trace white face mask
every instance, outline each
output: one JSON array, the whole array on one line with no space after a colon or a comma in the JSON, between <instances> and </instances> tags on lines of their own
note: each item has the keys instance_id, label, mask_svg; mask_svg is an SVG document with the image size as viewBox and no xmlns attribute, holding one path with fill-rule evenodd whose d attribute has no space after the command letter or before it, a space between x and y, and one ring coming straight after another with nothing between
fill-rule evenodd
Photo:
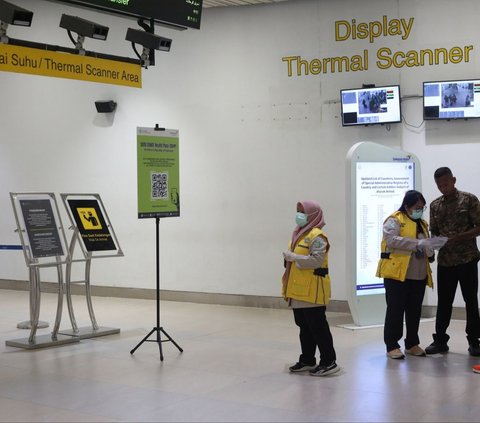
<instances>
[{"instance_id":1,"label":"white face mask","mask_svg":"<svg viewBox=\"0 0 480 423\"><path fill-rule=\"evenodd\" d=\"M296 215L295 220L297 225L301 227L305 226L307 223L308 219L306 214L305 213L297 212Z\"/></svg>"},{"instance_id":2,"label":"white face mask","mask_svg":"<svg viewBox=\"0 0 480 423\"><path fill-rule=\"evenodd\" d=\"M423 214L423 209L424 208L420 209L413 210L410 216L413 220L417 220L422 218Z\"/></svg>"}]
</instances>

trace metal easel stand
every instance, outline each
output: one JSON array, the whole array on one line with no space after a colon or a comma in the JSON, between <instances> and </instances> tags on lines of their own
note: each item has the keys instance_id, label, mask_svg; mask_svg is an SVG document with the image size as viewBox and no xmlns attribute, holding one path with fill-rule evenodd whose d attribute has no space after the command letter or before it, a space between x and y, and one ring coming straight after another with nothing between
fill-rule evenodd
<instances>
[{"instance_id":1,"label":"metal easel stand","mask_svg":"<svg viewBox=\"0 0 480 423\"><path fill-rule=\"evenodd\" d=\"M36 274L31 267L29 270L29 284L30 288L29 290L30 294L29 298L30 310L30 319L26 321L20 322L16 325L18 329L32 329L33 311L34 299L33 292L35 292L31 289L33 281L36 276ZM23 245L0 245L0 250L4 249L5 250L23 250ZM46 328L49 326L49 322L39 321L37 327L38 328ZM14 232L18 232L17 228Z\"/></svg>"},{"instance_id":2,"label":"metal easel stand","mask_svg":"<svg viewBox=\"0 0 480 423\"><path fill-rule=\"evenodd\" d=\"M60 259L57 255L56 260L56 265L49 264L43 266L39 265L35 266L30 266L30 278L31 286L30 297L31 301L30 305L31 319L32 317L30 335L28 338L24 338L6 341L6 345L9 346L27 349L34 349L57 346L67 344L79 342L79 340L70 336L65 336L58 333L62 314L63 304L63 279L62 264ZM39 326L40 304L41 289L40 288L40 267L51 267L53 266L57 267L58 283L58 293L57 308L55 322L52 333L44 335L35 335Z\"/></svg>"},{"instance_id":3,"label":"metal easel stand","mask_svg":"<svg viewBox=\"0 0 480 423\"><path fill-rule=\"evenodd\" d=\"M70 258L67 262L66 267L66 291L67 305L72 328L71 330L62 330L60 333L64 335L74 336L80 339L84 339L120 333L120 328L101 327L97 324L94 312L91 298L90 279L91 257L84 259L73 260L73 255L79 231L77 227L75 227L71 242L69 248ZM72 300L71 285L74 284L85 284L85 296L88 310L91 322L91 326L83 327L79 328L76 322ZM85 262L85 279L78 281L72 281L71 276L72 266L74 262Z\"/></svg>"},{"instance_id":4,"label":"metal easel stand","mask_svg":"<svg viewBox=\"0 0 480 423\"><path fill-rule=\"evenodd\" d=\"M158 344L160 355L160 359L162 362L164 358L162 348L162 342L166 342L171 341L181 353L183 350L167 333L160 325L160 270L159 247L159 217L156 217L156 325L129 353L133 355L136 350L145 342L155 342ZM155 339L148 339L154 332L156 335ZM161 332L165 335L167 339L161 340Z\"/></svg>"},{"instance_id":5,"label":"metal easel stand","mask_svg":"<svg viewBox=\"0 0 480 423\"><path fill-rule=\"evenodd\" d=\"M30 267L29 271L30 291L29 299L30 307L30 320L17 323L17 328L22 329L31 329L32 327L33 318L35 310L34 309L36 300L35 291L33 287L38 283L35 281L39 274L38 269L33 269L35 268ZM37 325L37 329L47 328L49 325L49 323L45 321L39 321ZM40 303L40 298L38 298L38 303Z\"/></svg>"}]
</instances>

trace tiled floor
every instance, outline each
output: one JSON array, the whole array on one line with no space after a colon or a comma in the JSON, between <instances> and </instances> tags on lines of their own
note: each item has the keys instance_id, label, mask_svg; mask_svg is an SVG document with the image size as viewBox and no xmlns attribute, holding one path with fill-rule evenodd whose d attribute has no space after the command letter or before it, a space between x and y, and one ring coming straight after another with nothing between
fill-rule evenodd
<instances>
[{"instance_id":1,"label":"tiled floor","mask_svg":"<svg viewBox=\"0 0 480 423\"><path fill-rule=\"evenodd\" d=\"M155 301L93 297L98 324L121 328L120 334L84 340L77 344L44 349L28 350L5 346L5 341L29 336L29 331L16 329L17 322L28 320L28 292L0 290L0 421L207 421L211 422L248 421L337 421L408 421L425 422L480 421L480 375L471 372L471 366L480 361L467 355L463 321L452 321L450 354L423 358L411 357L399 361L385 358L381 327L357 330L345 329L337 325L351 322L349 314L328 313L341 372L324 378L288 373L287 368L299 355L298 334L290 310L262 309L161 301L161 326L185 350L181 354L170 341L163 343L164 361L160 361L157 343L143 343L133 356L129 352L155 325ZM41 319L53 323L56 304L55 294L42 294ZM77 296L74 300L78 326L87 326L89 321L83 297ZM430 320L421 323L421 336L424 346L429 343L434 323ZM69 330L68 315L65 310L61 327ZM39 334L49 333L51 328L39 330Z\"/></svg>"}]
</instances>

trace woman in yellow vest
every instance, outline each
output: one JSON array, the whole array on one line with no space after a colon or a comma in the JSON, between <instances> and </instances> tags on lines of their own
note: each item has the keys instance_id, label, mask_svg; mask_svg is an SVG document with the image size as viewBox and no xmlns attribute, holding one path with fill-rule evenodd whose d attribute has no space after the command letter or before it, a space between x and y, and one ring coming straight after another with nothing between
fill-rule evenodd
<instances>
[{"instance_id":1,"label":"woman in yellow vest","mask_svg":"<svg viewBox=\"0 0 480 423\"><path fill-rule=\"evenodd\" d=\"M414 190L409 190L405 195L400 208L386 219L383 225L383 239L381 245L381 257L378 265L377 276L384 279L386 302L387 306L384 329L384 339L388 357L394 359L403 359L404 355L400 348L399 341L403 335L403 322L405 317L406 330L405 345L405 353L415 356L425 356L425 351L419 346L420 342L418 333L422 304L424 297L426 286L433 287L432 278L429 259L433 261L434 252L432 248L437 247L428 239L428 224L422 218L426 202L422 194Z\"/></svg>"},{"instance_id":2,"label":"woman in yellow vest","mask_svg":"<svg viewBox=\"0 0 480 423\"><path fill-rule=\"evenodd\" d=\"M292 308L296 325L300 328L300 334L301 354L297 363L289 367L290 372L303 372L308 371L313 376L325 376L335 373L340 370L336 363L336 355L330 330L326 317L326 306L330 299L330 279L328 269L328 253L330 245L327 238L321 229L325 224L322 210L319 204L313 201L304 201L297 203L296 226L293 232L288 250L283 253L285 268L285 272L282 279L283 283L282 294ZM320 357L318 367L316 363L316 350L318 346Z\"/></svg>"}]
</instances>

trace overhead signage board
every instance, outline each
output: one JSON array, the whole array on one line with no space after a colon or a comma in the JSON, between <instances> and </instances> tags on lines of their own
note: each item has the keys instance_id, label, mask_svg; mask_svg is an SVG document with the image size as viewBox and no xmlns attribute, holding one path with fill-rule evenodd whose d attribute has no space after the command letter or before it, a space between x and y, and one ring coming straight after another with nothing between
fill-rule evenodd
<instances>
[{"instance_id":1,"label":"overhead signage board","mask_svg":"<svg viewBox=\"0 0 480 423\"><path fill-rule=\"evenodd\" d=\"M72 4L96 9L102 11L109 12L136 18L142 18L153 19L156 23L163 24L169 24L185 28L199 29L200 25L202 10L202 0L102 0L56 0L60 2Z\"/></svg>"},{"instance_id":2,"label":"overhead signage board","mask_svg":"<svg viewBox=\"0 0 480 423\"><path fill-rule=\"evenodd\" d=\"M179 158L179 131L172 129L155 130L154 128L147 128L137 127L137 174L138 218L175 217L180 215Z\"/></svg>"},{"instance_id":3,"label":"overhead signage board","mask_svg":"<svg viewBox=\"0 0 480 423\"><path fill-rule=\"evenodd\" d=\"M138 88L142 88L142 68L140 64L130 63L120 61L53 51L0 43L0 71L20 73L79 80Z\"/></svg>"}]
</instances>

